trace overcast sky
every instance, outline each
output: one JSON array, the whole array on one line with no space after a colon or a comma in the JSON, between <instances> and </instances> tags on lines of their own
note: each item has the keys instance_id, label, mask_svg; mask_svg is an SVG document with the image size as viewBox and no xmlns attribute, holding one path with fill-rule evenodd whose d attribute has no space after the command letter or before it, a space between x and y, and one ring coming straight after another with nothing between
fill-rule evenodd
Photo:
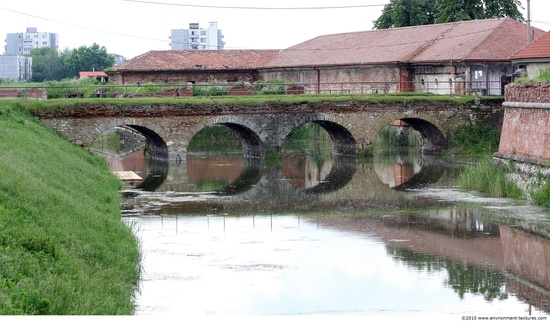
<instances>
[{"instance_id":1,"label":"overcast sky","mask_svg":"<svg viewBox=\"0 0 550 321\"><path fill-rule=\"evenodd\" d=\"M84 1L48 0L18 0L0 2L0 33L4 40L7 33L22 33L29 27L37 27L39 32L50 32L59 34L59 50L77 48L83 45L89 46L95 43L106 47L109 52L122 55L129 59L152 50L169 50L169 38L171 29L187 29L190 23L198 22L201 28L208 28L209 21L216 21L223 33L226 49L283 49L315 37L328 34L371 30L373 21L379 17L387 0L285 0L269 1L247 0L146 0L92 0ZM550 30L550 0L531 0L531 18L534 26L546 31ZM4 53L5 40L3 41L0 53ZM528 0L521 0L525 7ZM326 9L311 9L321 7ZM525 18L527 13L523 10Z\"/></svg>"}]
</instances>

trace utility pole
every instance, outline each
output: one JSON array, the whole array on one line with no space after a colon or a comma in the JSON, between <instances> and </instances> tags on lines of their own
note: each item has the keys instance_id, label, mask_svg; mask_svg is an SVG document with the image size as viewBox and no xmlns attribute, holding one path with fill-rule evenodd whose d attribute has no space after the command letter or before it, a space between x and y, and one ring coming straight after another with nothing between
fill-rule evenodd
<instances>
[{"instance_id":1,"label":"utility pole","mask_svg":"<svg viewBox=\"0 0 550 321\"><path fill-rule=\"evenodd\" d=\"M527 39L527 43L528 45L531 44L532 39L531 38L531 29L530 4L530 0L527 0L527 34L528 32Z\"/></svg>"}]
</instances>

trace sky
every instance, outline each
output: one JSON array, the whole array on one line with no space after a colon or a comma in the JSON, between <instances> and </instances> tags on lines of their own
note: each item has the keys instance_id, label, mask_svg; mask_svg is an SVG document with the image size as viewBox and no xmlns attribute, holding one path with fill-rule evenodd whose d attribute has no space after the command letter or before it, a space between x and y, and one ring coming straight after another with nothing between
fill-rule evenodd
<instances>
[{"instance_id":1,"label":"sky","mask_svg":"<svg viewBox=\"0 0 550 321\"><path fill-rule=\"evenodd\" d=\"M95 0L81 1L51 0L19 0L0 3L0 34L5 38L7 33L24 33L27 27L36 27L39 32L58 33L59 50L79 48L81 46L90 46L94 43L105 47L109 53L116 53L129 59L152 50L170 50L170 34L172 29L188 29L190 23L199 23L200 28L208 28L209 22L216 21L224 36L225 49L284 49L318 36L339 33L372 30L373 21L381 15L384 6L390 0L285 0L269 1L247 0ZM550 0L530 0L532 25L546 31L550 30ZM527 18L527 0L522 0L524 9L523 14ZM5 40L0 49L0 53L4 54Z\"/></svg>"}]
</instances>

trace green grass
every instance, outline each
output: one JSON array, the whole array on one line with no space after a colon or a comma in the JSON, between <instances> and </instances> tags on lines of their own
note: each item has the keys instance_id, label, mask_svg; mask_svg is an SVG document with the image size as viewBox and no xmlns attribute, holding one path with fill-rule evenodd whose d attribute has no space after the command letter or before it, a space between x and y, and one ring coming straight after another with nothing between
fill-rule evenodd
<instances>
[{"instance_id":1,"label":"green grass","mask_svg":"<svg viewBox=\"0 0 550 321\"><path fill-rule=\"evenodd\" d=\"M35 114L46 113L60 113L64 111L69 111L74 108L83 108L100 105L106 105L124 108L135 106L154 105L175 106L179 108L185 108L185 106L210 105L216 106L247 105L255 106L270 103L276 103L293 105L311 103L313 109L318 104L327 101L363 101L368 102L373 106L391 103L406 106L412 106L418 103L445 103L463 105L474 101L475 96L464 96L430 95L418 93L401 93L384 95L379 94L363 95L348 94L344 95L335 94L327 95L268 95L246 96L218 96L206 97L202 96L192 97L154 97L132 98L71 98L49 99L44 101L28 99L16 99L20 104ZM498 97L489 99L503 99Z\"/></svg>"},{"instance_id":2,"label":"green grass","mask_svg":"<svg viewBox=\"0 0 550 321\"><path fill-rule=\"evenodd\" d=\"M507 168L504 166L495 166L491 156L483 156L476 165L467 168L458 176L458 183L461 188L473 190L489 194L494 197L501 197L521 199L525 198L524 192L519 188L515 182L506 176Z\"/></svg>"},{"instance_id":3,"label":"green grass","mask_svg":"<svg viewBox=\"0 0 550 321\"><path fill-rule=\"evenodd\" d=\"M546 207L550 207L550 177L546 177L546 179L542 180L541 184L537 184L540 185L535 187L530 191L530 195L532 200L535 205L538 205Z\"/></svg>"},{"instance_id":4,"label":"green grass","mask_svg":"<svg viewBox=\"0 0 550 321\"><path fill-rule=\"evenodd\" d=\"M102 315L132 314L134 309L133 299L140 273L138 244L130 228L122 222L120 208L121 201L119 191L122 183L109 171L105 160L64 140L55 132L42 126L16 103L8 101L0 101L0 314Z\"/></svg>"}]
</instances>

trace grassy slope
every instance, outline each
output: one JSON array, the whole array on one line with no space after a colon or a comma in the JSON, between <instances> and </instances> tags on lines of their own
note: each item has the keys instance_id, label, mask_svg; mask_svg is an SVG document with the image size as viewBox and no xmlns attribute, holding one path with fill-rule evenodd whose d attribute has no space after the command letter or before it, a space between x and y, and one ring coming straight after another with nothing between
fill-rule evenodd
<instances>
[{"instance_id":1,"label":"grassy slope","mask_svg":"<svg viewBox=\"0 0 550 321\"><path fill-rule=\"evenodd\" d=\"M16 107L16 102L0 101L0 314L77 314L81 315L100 314L131 314L134 308L132 299L139 276L139 251L137 242L131 231L121 220L120 209L119 180L109 172L106 162L86 151L63 140L58 134L40 125L25 112Z\"/></svg>"}]
</instances>

